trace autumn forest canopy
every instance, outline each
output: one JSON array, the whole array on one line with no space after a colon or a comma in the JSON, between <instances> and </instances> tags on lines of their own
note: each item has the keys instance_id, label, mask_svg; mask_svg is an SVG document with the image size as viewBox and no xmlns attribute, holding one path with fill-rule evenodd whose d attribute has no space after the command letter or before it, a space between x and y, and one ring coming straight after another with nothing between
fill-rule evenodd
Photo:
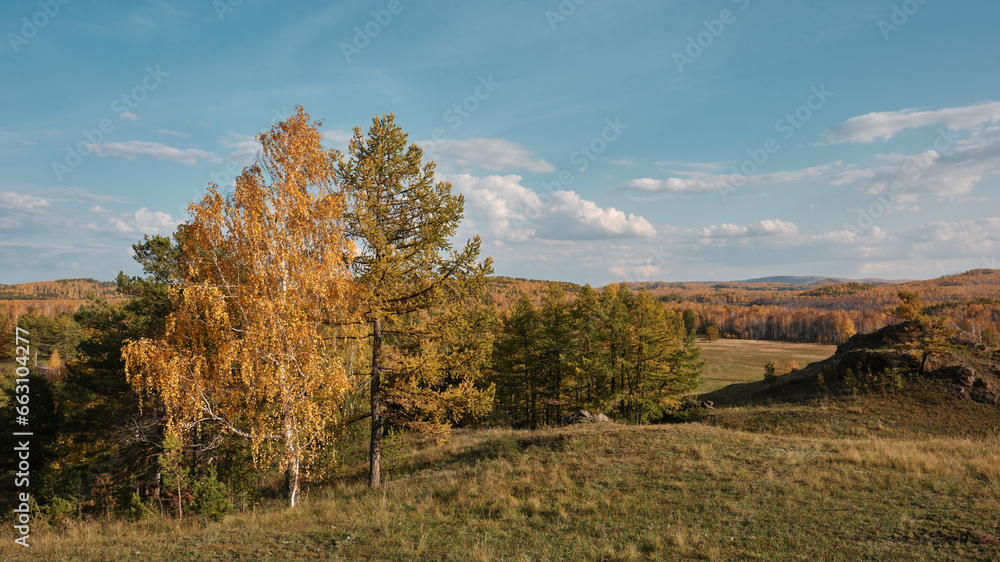
<instances>
[{"instance_id":1,"label":"autumn forest canopy","mask_svg":"<svg viewBox=\"0 0 1000 562\"><path fill-rule=\"evenodd\" d=\"M114 284L81 279L0 288L5 360L10 362L15 325L31 333L37 367L31 396L41 449L32 478L36 503L52 516L161 514L180 519L191 512L216 517L279 496L295 507L308 486L344 477L346 467L366 461L369 487L382 486L383 465L399 435L421 435L446 440L455 427L496 426L532 429L561 424L569 413L585 409L630 424L654 423L668 418L699 385L703 363L698 342L726 338L838 344L905 319L929 335L962 331L968 340L1000 345L1000 272L987 270L904 284L847 282L799 286L783 283L624 283L598 287L497 277L478 237L457 240L465 204L389 115L376 116L367 130L357 127L345 153L324 147L319 123L300 108L259 136L261 152L231 186L210 185L172 237L147 236L133 247L144 276L119 275ZM13 392L6 388L3 419L13 420ZM5 476L2 501L12 504L14 490ZM937 340L913 348L927 360Z\"/></svg>"}]
</instances>

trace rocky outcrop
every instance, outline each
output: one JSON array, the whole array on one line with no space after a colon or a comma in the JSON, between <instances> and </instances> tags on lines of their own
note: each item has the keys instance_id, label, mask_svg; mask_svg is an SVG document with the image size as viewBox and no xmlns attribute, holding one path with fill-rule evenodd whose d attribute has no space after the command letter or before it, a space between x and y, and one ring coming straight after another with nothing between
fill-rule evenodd
<instances>
[{"instance_id":1,"label":"rocky outcrop","mask_svg":"<svg viewBox=\"0 0 1000 562\"><path fill-rule=\"evenodd\" d=\"M919 368L919 361L913 356L893 351L879 351L868 349L857 349L843 353L838 364L838 371L842 376L849 368L857 375L865 373L879 374L887 370L895 369L912 370Z\"/></svg>"},{"instance_id":2,"label":"rocky outcrop","mask_svg":"<svg viewBox=\"0 0 1000 562\"><path fill-rule=\"evenodd\" d=\"M890 325L871 333L860 333L853 336L847 341L838 346L836 353L841 354L854 350L866 349L871 350L878 349L893 348L895 344L903 340L906 333L910 331L912 327L909 322L904 322L898 324Z\"/></svg>"},{"instance_id":3,"label":"rocky outcrop","mask_svg":"<svg viewBox=\"0 0 1000 562\"><path fill-rule=\"evenodd\" d=\"M579 410L570 414L564 418L564 423L568 425L580 423L612 423L612 420L602 413L592 414L585 410Z\"/></svg>"},{"instance_id":4,"label":"rocky outcrop","mask_svg":"<svg viewBox=\"0 0 1000 562\"><path fill-rule=\"evenodd\" d=\"M949 382L960 397L980 403L996 405L1000 402L1000 392L987 380L978 376L976 369L963 365L950 365L933 370L929 376Z\"/></svg>"},{"instance_id":5,"label":"rocky outcrop","mask_svg":"<svg viewBox=\"0 0 1000 562\"><path fill-rule=\"evenodd\" d=\"M945 380L956 384L965 388L972 388L976 378L976 370L970 367L959 365L952 365L936 369L927 374L929 377Z\"/></svg>"}]
</instances>

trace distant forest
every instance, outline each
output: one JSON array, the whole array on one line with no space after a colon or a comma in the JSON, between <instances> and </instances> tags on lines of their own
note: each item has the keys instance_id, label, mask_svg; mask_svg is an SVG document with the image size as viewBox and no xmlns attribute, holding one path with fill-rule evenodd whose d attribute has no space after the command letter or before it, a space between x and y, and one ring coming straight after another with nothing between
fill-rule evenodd
<instances>
[{"instance_id":1,"label":"distant forest","mask_svg":"<svg viewBox=\"0 0 1000 562\"><path fill-rule=\"evenodd\" d=\"M1000 344L1000 270L979 269L934 279L898 283L821 282L816 284L723 282L652 282L623 284L635 292L645 292L679 314L686 312L687 328L705 337L716 328L719 337L743 339L839 344L855 333L867 333L897 322L885 312L897 302L897 291L906 290L919 294L931 313L948 317L971 339L992 345ZM66 279L0 286L0 321L5 323L4 332L10 332L17 318L25 314L68 319L91 298L103 298L114 302L127 298L118 293L117 282L89 279ZM541 307L551 281L491 276L481 297L482 305L496 306L499 313L507 312L524 294L535 307ZM575 300L585 286L567 282L556 282L569 301ZM42 345L41 355L46 358L53 347Z\"/></svg>"}]
</instances>

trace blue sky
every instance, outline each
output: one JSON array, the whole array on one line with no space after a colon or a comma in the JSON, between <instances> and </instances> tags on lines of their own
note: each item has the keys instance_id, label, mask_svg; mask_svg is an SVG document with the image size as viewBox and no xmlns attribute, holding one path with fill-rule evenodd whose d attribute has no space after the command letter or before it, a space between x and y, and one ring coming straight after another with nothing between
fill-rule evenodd
<instances>
[{"instance_id":1,"label":"blue sky","mask_svg":"<svg viewBox=\"0 0 1000 562\"><path fill-rule=\"evenodd\" d=\"M44 0L0 5L3 118L0 122L0 283L140 273L129 248L146 233L170 234L211 180L224 186L258 154L254 136L300 104L323 125L329 146L344 148L352 128L388 111L438 165L438 175L467 197L461 237L479 233L499 275L593 283L648 280L728 280L780 274L923 279L979 267L1000 267L1000 141L999 4L961 0L808 2L744 0L687 1L583 0L449 2L392 0L350 3L225 0L122 2L116 1Z\"/></svg>"}]
</instances>

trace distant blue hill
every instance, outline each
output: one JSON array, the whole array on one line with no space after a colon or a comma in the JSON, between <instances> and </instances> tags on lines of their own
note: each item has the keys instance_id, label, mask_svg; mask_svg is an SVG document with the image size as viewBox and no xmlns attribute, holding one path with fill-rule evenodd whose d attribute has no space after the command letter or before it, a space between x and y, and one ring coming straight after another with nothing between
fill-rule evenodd
<instances>
[{"instance_id":1,"label":"distant blue hill","mask_svg":"<svg viewBox=\"0 0 1000 562\"><path fill-rule=\"evenodd\" d=\"M886 284L903 283L909 280L889 280L877 278L856 279L852 279L832 277L808 276L772 276L738 281L744 283L781 283L797 285L835 284L852 282L878 284Z\"/></svg>"}]
</instances>

